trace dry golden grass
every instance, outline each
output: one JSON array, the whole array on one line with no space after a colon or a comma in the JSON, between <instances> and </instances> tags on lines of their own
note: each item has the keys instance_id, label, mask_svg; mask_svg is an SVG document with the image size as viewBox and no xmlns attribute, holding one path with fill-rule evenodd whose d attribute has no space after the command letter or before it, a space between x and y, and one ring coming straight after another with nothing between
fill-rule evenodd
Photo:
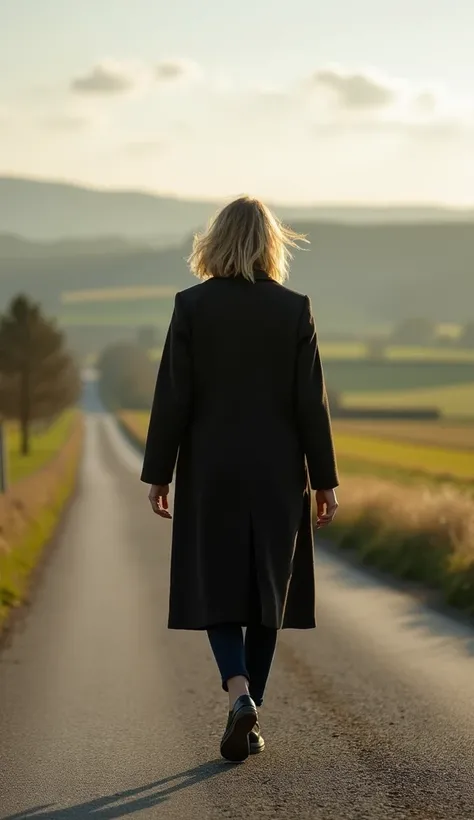
<instances>
[{"instance_id":1,"label":"dry golden grass","mask_svg":"<svg viewBox=\"0 0 474 820\"><path fill-rule=\"evenodd\" d=\"M27 457L20 454L20 432L19 425L13 421L6 424L8 457L7 459L8 483L14 483L32 473L36 472L55 456L63 445L69 438L77 419L78 411L72 409L65 412L51 424L43 429L34 426L31 436L31 451Z\"/></svg>"},{"instance_id":2,"label":"dry golden grass","mask_svg":"<svg viewBox=\"0 0 474 820\"><path fill-rule=\"evenodd\" d=\"M400 577L420 582L441 590L449 603L474 615L474 501L471 495L448 485L433 488L422 485L407 485L366 477L343 477L339 493L340 511L333 532L338 538L341 547L355 550L363 560Z\"/></svg>"},{"instance_id":3,"label":"dry golden grass","mask_svg":"<svg viewBox=\"0 0 474 820\"><path fill-rule=\"evenodd\" d=\"M144 445L147 433L149 420L149 413L146 411L129 411L123 410L117 412L117 417L125 432L139 445Z\"/></svg>"}]
</instances>

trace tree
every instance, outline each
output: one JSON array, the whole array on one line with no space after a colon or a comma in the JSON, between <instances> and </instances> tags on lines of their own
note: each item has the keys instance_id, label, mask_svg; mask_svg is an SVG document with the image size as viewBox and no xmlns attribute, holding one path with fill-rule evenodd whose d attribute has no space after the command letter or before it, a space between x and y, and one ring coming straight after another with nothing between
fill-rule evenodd
<instances>
[{"instance_id":1,"label":"tree","mask_svg":"<svg viewBox=\"0 0 474 820\"><path fill-rule=\"evenodd\" d=\"M101 397L105 404L113 408L130 409L150 409L156 376L156 366L152 363L147 354L139 345L123 342L108 347L103 351L96 366L99 373L99 386Z\"/></svg>"},{"instance_id":2,"label":"tree","mask_svg":"<svg viewBox=\"0 0 474 820\"><path fill-rule=\"evenodd\" d=\"M459 338L459 346L469 348L474 348L474 320L465 324Z\"/></svg>"},{"instance_id":3,"label":"tree","mask_svg":"<svg viewBox=\"0 0 474 820\"><path fill-rule=\"evenodd\" d=\"M58 413L75 403L80 393L80 377L74 361L66 349L63 335L52 321L43 316L40 306L32 302L23 294L13 299L5 315L0 317L0 416L19 421L21 432L21 453L26 456L30 451L30 436L31 424L37 420L50 420Z\"/></svg>"},{"instance_id":4,"label":"tree","mask_svg":"<svg viewBox=\"0 0 474 820\"><path fill-rule=\"evenodd\" d=\"M375 361L383 361L386 357L386 339L379 337L372 337L366 344L366 355L368 360Z\"/></svg>"},{"instance_id":5,"label":"tree","mask_svg":"<svg viewBox=\"0 0 474 820\"><path fill-rule=\"evenodd\" d=\"M145 350L148 351L152 349L157 346L157 335L156 328L152 326L142 326L138 329L137 336L137 344Z\"/></svg>"},{"instance_id":6,"label":"tree","mask_svg":"<svg viewBox=\"0 0 474 820\"><path fill-rule=\"evenodd\" d=\"M402 321L395 328L392 335L392 342L403 345L428 346L433 344L436 340L437 328L436 322L426 318L419 317L417 318L409 318Z\"/></svg>"}]
</instances>

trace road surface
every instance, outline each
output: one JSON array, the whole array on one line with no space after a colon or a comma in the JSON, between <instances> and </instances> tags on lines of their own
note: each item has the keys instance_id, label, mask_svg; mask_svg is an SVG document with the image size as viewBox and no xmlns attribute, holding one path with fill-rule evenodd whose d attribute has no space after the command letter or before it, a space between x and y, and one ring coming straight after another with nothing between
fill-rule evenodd
<instances>
[{"instance_id":1,"label":"road surface","mask_svg":"<svg viewBox=\"0 0 474 820\"><path fill-rule=\"evenodd\" d=\"M31 818L70 820L132 817L183 820L222 818L361 820L474 818L474 632L426 609L409 597L322 553L318 557L318 631L283 632L261 721L268 748L264 754L235 767L219 760L219 741L226 717L226 703L204 634L169 632L166 627L170 526L149 511L145 487L138 482L140 458L121 437L112 418L100 412L88 414L86 446L79 492L26 615L0 656L0 817L4 820Z\"/></svg>"}]
</instances>

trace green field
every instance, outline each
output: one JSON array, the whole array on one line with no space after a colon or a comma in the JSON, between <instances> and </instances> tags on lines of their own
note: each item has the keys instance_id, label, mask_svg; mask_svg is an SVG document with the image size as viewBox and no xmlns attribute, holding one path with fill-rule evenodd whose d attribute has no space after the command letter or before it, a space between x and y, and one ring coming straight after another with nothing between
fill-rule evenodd
<instances>
[{"instance_id":1,"label":"green field","mask_svg":"<svg viewBox=\"0 0 474 820\"><path fill-rule=\"evenodd\" d=\"M334 345L322 353L327 387L341 396L344 404L350 407L405 407L438 409L444 414L467 418L474 415L474 362L459 360L434 362L428 358L424 362L407 357L403 360L388 360L384 362L372 362L362 358L342 359L337 357L342 351L342 346ZM161 347L149 352L154 362L161 357Z\"/></svg>"},{"instance_id":2,"label":"green field","mask_svg":"<svg viewBox=\"0 0 474 820\"><path fill-rule=\"evenodd\" d=\"M172 312L176 290L173 285L133 286L63 291L60 298L61 306L59 319L67 325L114 325L153 323L168 323ZM389 361L428 362L442 363L447 362L474 362L474 349L463 349L452 346L427 347L387 345L384 358ZM361 341L326 342L321 337L320 342L322 356L327 359L364 360L367 354L367 345Z\"/></svg>"},{"instance_id":3,"label":"green field","mask_svg":"<svg viewBox=\"0 0 474 820\"><path fill-rule=\"evenodd\" d=\"M362 359L353 360L322 358L327 385L331 390L344 393L350 392L362 394L366 391L381 393L383 391L406 391L410 389L441 387L474 383L474 362L419 362L414 360L374 362Z\"/></svg>"},{"instance_id":4,"label":"green field","mask_svg":"<svg viewBox=\"0 0 474 820\"><path fill-rule=\"evenodd\" d=\"M65 327L129 326L152 325L162 327L168 324L171 313L171 307L165 299L149 299L135 305L109 303L78 304L63 306L58 318L61 324Z\"/></svg>"},{"instance_id":5,"label":"green field","mask_svg":"<svg viewBox=\"0 0 474 820\"><path fill-rule=\"evenodd\" d=\"M351 407L436 409L447 418L474 418L474 351L451 346L439 347L387 346L383 359L368 358L366 344L357 341L327 342L321 340L321 352L328 389L339 396L344 406ZM143 286L65 291L62 295L60 321L65 328L80 328L107 327L114 333L113 328L136 327L146 325L155 326L162 337L168 325L173 305L175 289L171 285ZM161 348L149 352L155 362L161 356Z\"/></svg>"},{"instance_id":6,"label":"green field","mask_svg":"<svg viewBox=\"0 0 474 820\"><path fill-rule=\"evenodd\" d=\"M474 349L467 349L452 347L423 347L392 345L388 345L381 363L385 362L432 363L474 363ZM363 342L326 342L320 342L320 349L323 360L367 360L367 345Z\"/></svg>"},{"instance_id":7,"label":"green field","mask_svg":"<svg viewBox=\"0 0 474 820\"><path fill-rule=\"evenodd\" d=\"M414 408L436 408L447 418L474 419L474 374L471 374L471 383L424 388L417 388L405 390L360 390L344 392L344 406L351 408Z\"/></svg>"},{"instance_id":8,"label":"green field","mask_svg":"<svg viewBox=\"0 0 474 820\"><path fill-rule=\"evenodd\" d=\"M474 349L450 347L425 347L401 346L388 346L386 355L389 360L415 360L418 362L468 362L474 363Z\"/></svg>"},{"instance_id":9,"label":"green field","mask_svg":"<svg viewBox=\"0 0 474 820\"><path fill-rule=\"evenodd\" d=\"M375 434L369 435L341 433L336 430L335 435L336 453L342 458L356 463L361 462L374 468L371 472L376 472L377 467L395 468L404 472L423 474L440 478L449 478L474 483L474 452L440 446L389 439Z\"/></svg>"},{"instance_id":10,"label":"green field","mask_svg":"<svg viewBox=\"0 0 474 820\"><path fill-rule=\"evenodd\" d=\"M72 410L63 414L45 430L33 432L31 439L31 453L27 456L21 456L20 451L20 434L17 424L7 423L7 459L8 479L9 483L14 483L41 468L51 460L65 442L71 433L74 422L78 411Z\"/></svg>"},{"instance_id":11,"label":"green field","mask_svg":"<svg viewBox=\"0 0 474 820\"><path fill-rule=\"evenodd\" d=\"M334 430L338 433L360 436L370 436L375 435L379 438L410 443L423 444L467 451L474 451L474 422L468 421L455 423L447 420L438 421L434 420L427 421L356 419L336 419L333 423Z\"/></svg>"},{"instance_id":12,"label":"green field","mask_svg":"<svg viewBox=\"0 0 474 820\"><path fill-rule=\"evenodd\" d=\"M336 450L341 472L367 474L390 478L420 478L430 480L449 480L468 485L474 482L474 427L466 427L466 437L470 446L465 448L462 442L463 427L429 423L430 434L426 433L423 423L418 422L420 441L416 441L416 425L410 424L404 438L400 423L396 423L395 432L390 436L389 423L384 421L379 429L377 421L370 423L370 431L350 426L359 422L336 422L334 426ZM147 430L149 414L144 411L122 411L119 415L121 421L135 439L144 443ZM451 446L457 435L457 446Z\"/></svg>"},{"instance_id":13,"label":"green field","mask_svg":"<svg viewBox=\"0 0 474 820\"><path fill-rule=\"evenodd\" d=\"M115 326L139 326L145 324L164 326L169 322L174 302L174 288L167 286L157 286L155 287L136 287L73 291L64 291L61 297L61 307L59 317L60 323L66 327Z\"/></svg>"}]
</instances>

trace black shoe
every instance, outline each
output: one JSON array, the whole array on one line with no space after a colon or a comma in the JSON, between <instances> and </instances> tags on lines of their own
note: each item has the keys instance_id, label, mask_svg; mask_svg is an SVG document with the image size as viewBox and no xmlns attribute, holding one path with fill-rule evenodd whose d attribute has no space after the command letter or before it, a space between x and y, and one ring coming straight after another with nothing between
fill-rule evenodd
<instances>
[{"instance_id":1,"label":"black shoe","mask_svg":"<svg viewBox=\"0 0 474 820\"><path fill-rule=\"evenodd\" d=\"M251 755L261 753L265 748L265 743L264 739L261 734L260 729L259 723L257 722L252 730L249 734L249 741L250 753Z\"/></svg>"},{"instance_id":2,"label":"black shoe","mask_svg":"<svg viewBox=\"0 0 474 820\"><path fill-rule=\"evenodd\" d=\"M234 762L242 762L250 755L249 734L254 728L258 720L258 715L256 706L252 699L246 694L238 698L229 716L226 729L222 739L220 747L221 755L227 760Z\"/></svg>"}]
</instances>

